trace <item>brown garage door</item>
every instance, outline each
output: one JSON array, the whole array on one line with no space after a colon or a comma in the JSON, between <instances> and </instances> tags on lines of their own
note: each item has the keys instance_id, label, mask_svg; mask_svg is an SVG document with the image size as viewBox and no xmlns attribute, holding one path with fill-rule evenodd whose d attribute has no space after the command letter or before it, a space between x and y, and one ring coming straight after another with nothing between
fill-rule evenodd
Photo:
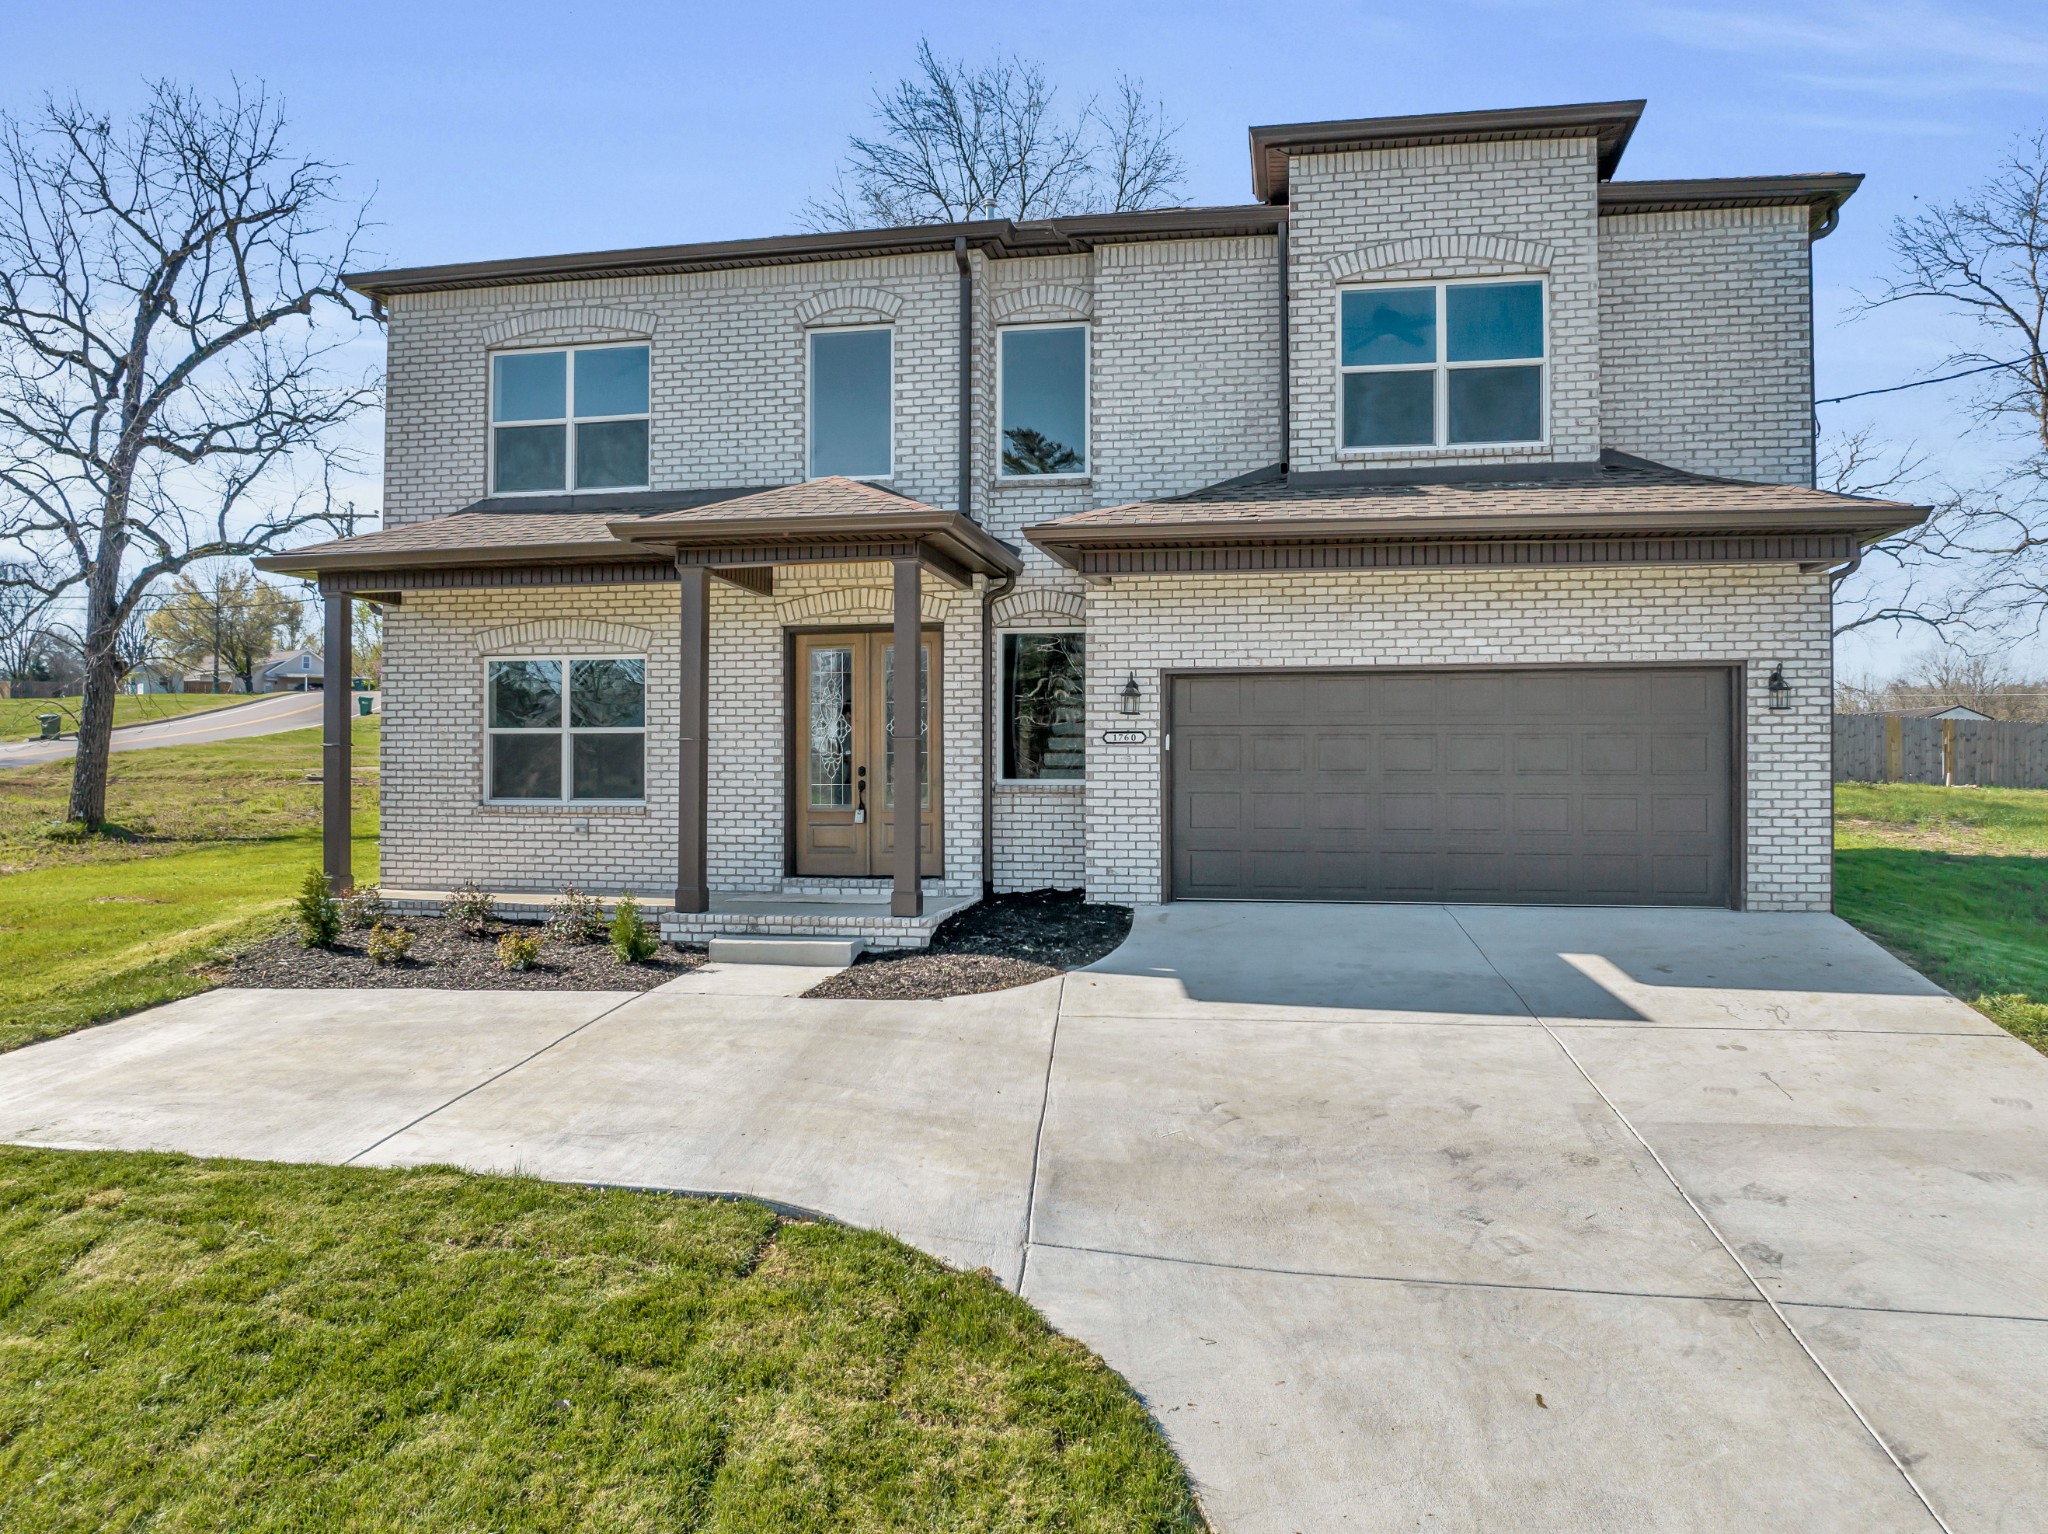
<instances>
[{"instance_id":1,"label":"brown garage door","mask_svg":"<svg viewBox=\"0 0 2048 1534\"><path fill-rule=\"evenodd\" d=\"M1731 673L1723 669L1571 669L1217 673L1174 677L1171 700L1171 895L1181 899L1409 900L1726 906L1732 890Z\"/></svg>"}]
</instances>

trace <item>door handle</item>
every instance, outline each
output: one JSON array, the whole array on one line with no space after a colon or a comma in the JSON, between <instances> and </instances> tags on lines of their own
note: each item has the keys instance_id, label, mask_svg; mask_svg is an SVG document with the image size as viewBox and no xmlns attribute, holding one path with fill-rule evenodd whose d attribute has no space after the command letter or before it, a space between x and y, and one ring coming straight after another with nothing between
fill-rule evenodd
<instances>
[{"instance_id":1,"label":"door handle","mask_svg":"<svg viewBox=\"0 0 2048 1534\"><path fill-rule=\"evenodd\" d=\"M857 768L856 800L854 824L864 824L866 815L865 797L866 791L867 770L864 765Z\"/></svg>"}]
</instances>

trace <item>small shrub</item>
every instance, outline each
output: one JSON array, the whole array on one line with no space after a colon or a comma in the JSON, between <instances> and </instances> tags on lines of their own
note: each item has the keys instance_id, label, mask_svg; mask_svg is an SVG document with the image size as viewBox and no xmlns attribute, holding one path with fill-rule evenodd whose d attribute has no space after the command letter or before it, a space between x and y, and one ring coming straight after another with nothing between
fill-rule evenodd
<instances>
[{"instance_id":1,"label":"small shrub","mask_svg":"<svg viewBox=\"0 0 2048 1534\"><path fill-rule=\"evenodd\" d=\"M550 934L562 940L593 943L606 941L608 926L599 898L580 891L572 884L563 884L560 897L549 906L546 913L546 928Z\"/></svg>"},{"instance_id":2,"label":"small shrub","mask_svg":"<svg viewBox=\"0 0 2048 1534\"><path fill-rule=\"evenodd\" d=\"M391 913L377 886L357 886L339 901L342 928L353 931L370 929L387 920Z\"/></svg>"},{"instance_id":3,"label":"small shrub","mask_svg":"<svg viewBox=\"0 0 2048 1534\"><path fill-rule=\"evenodd\" d=\"M341 923L340 905L333 897L328 877L318 868L307 870L294 901L294 921L304 946L330 946L339 934Z\"/></svg>"},{"instance_id":4,"label":"small shrub","mask_svg":"<svg viewBox=\"0 0 2048 1534\"><path fill-rule=\"evenodd\" d=\"M659 940L640 912L636 900L630 895L623 895L619 901L611 924L609 940L615 960L620 963L638 963L653 957L659 946Z\"/></svg>"},{"instance_id":5,"label":"small shrub","mask_svg":"<svg viewBox=\"0 0 2048 1534\"><path fill-rule=\"evenodd\" d=\"M378 965L395 964L406 959L415 941L415 933L401 925L390 925L379 921L371 930L365 946L369 955Z\"/></svg>"},{"instance_id":6,"label":"small shrub","mask_svg":"<svg viewBox=\"0 0 2048 1534\"><path fill-rule=\"evenodd\" d=\"M452 892L443 905L443 916L454 921L472 938L486 937L495 914L490 895L472 878Z\"/></svg>"},{"instance_id":7,"label":"small shrub","mask_svg":"<svg viewBox=\"0 0 2048 1534\"><path fill-rule=\"evenodd\" d=\"M515 931L507 931L500 937L497 947L497 964L507 971L526 971L531 969L538 960L543 945L538 935L523 934Z\"/></svg>"}]
</instances>

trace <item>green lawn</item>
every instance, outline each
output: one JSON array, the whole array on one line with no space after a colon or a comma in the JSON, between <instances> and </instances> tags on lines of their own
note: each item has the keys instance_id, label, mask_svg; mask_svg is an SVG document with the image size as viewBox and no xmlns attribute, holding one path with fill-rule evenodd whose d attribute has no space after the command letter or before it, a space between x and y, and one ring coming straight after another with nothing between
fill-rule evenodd
<instances>
[{"instance_id":1,"label":"green lawn","mask_svg":"<svg viewBox=\"0 0 2048 1534\"><path fill-rule=\"evenodd\" d=\"M0 1148L0 1529L300 1531L716 1530L744 1534L1045 1530L1193 1534L1199 1527L1180 1466L1125 1382L985 1276L953 1272L887 1237L782 1218L760 1205L586 1189L434 1169L398 1172Z\"/></svg>"},{"instance_id":2,"label":"green lawn","mask_svg":"<svg viewBox=\"0 0 2048 1534\"><path fill-rule=\"evenodd\" d=\"M1838 913L2025 1041L2048 1053L2048 790L1948 788L1923 784L1836 785L1836 901Z\"/></svg>"},{"instance_id":3,"label":"green lawn","mask_svg":"<svg viewBox=\"0 0 2048 1534\"><path fill-rule=\"evenodd\" d=\"M120 726L168 719L250 701L248 695L174 694L121 695L115 701L114 724ZM38 714L57 713L63 718L62 733L75 735L82 699L76 697L49 699L0 699L0 741L31 739L39 736Z\"/></svg>"},{"instance_id":4,"label":"green lawn","mask_svg":"<svg viewBox=\"0 0 2048 1534\"><path fill-rule=\"evenodd\" d=\"M0 948L7 982L0 989L0 1051L204 989L222 947L275 924L305 869L319 864L320 784L306 780L319 769L319 730L309 729L242 741L122 753L114 757L109 787L110 834L83 841L69 840L61 824L69 784L70 762L0 771ZM380 720L355 720L355 868L359 878L375 879L377 864L375 785Z\"/></svg>"}]
</instances>

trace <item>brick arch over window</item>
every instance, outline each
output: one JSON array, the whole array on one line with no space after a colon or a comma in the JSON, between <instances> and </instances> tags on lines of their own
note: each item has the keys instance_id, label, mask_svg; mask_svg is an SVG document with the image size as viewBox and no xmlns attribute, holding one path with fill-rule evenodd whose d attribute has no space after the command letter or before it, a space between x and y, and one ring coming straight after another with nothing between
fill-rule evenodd
<instances>
[{"instance_id":1,"label":"brick arch over window","mask_svg":"<svg viewBox=\"0 0 2048 1534\"><path fill-rule=\"evenodd\" d=\"M655 316L631 310L587 305L562 307L527 312L498 321L484 330L485 345L494 347L516 340L606 341L611 340L651 340L658 325Z\"/></svg>"},{"instance_id":2,"label":"brick arch over window","mask_svg":"<svg viewBox=\"0 0 2048 1534\"><path fill-rule=\"evenodd\" d=\"M1084 598L1078 593L1050 586L1023 586L999 599L993 606L993 621L1000 626L1017 626L1032 623L1071 624L1079 628L1085 624Z\"/></svg>"},{"instance_id":3,"label":"brick arch over window","mask_svg":"<svg viewBox=\"0 0 2048 1534\"><path fill-rule=\"evenodd\" d=\"M1085 289L1069 285L1041 284L1002 293L995 298L991 309L996 323L1048 320L1085 321L1092 316L1092 295Z\"/></svg>"},{"instance_id":4,"label":"brick arch over window","mask_svg":"<svg viewBox=\"0 0 2048 1534\"><path fill-rule=\"evenodd\" d=\"M887 623L894 617L891 595L886 590L859 590L819 592L777 603L777 622L786 625L824 619L851 619ZM923 592L920 603L920 616L923 621L942 622L946 614L946 598Z\"/></svg>"},{"instance_id":5,"label":"brick arch over window","mask_svg":"<svg viewBox=\"0 0 2048 1534\"><path fill-rule=\"evenodd\" d=\"M1343 282L1397 268L1406 269L1449 263L1484 265L1504 272L1537 273L1547 272L1554 263L1554 251L1544 244L1501 236L1447 234L1422 236L1367 247L1330 258L1326 268L1331 282Z\"/></svg>"},{"instance_id":6,"label":"brick arch over window","mask_svg":"<svg viewBox=\"0 0 2048 1534\"><path fill-rule=\"evenodd\" d=\"M568 653L584 648L595 654L656 654L671 642L671 638L637 626L581 619L550 619L531 621L490 630L474 636L478 656L511 654L521 651Z\"/></svg>"},{"instance_id":7,"label":"brick arch over window","mask_svg":"<svg viewBox=\"0 0 2048 1534\"><path fill-rule=\"evenodd\" d=\"M821 291L804 300L795 310L796 323L800 329L823 324L879 323L893 322L901 313L903 301L900 295L879 288L845 286Z\"/></svg>"}]
</instances>

